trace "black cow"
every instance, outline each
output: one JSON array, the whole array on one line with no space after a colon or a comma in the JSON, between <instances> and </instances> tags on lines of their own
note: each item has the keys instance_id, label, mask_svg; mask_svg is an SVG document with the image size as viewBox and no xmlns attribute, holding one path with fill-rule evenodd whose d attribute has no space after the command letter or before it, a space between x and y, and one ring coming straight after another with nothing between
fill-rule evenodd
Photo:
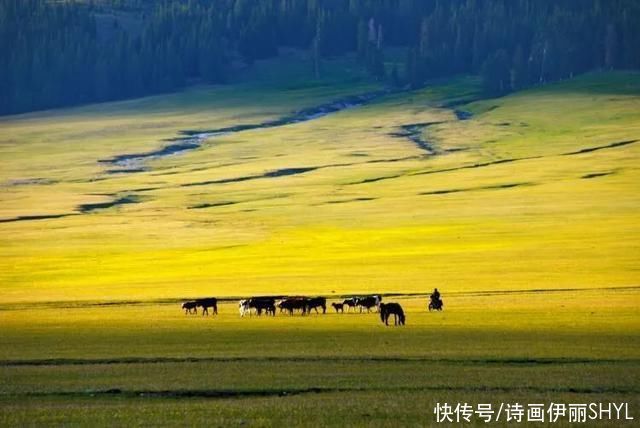
<instances>
[{"instance_id":1,"label":"black cow","mask_svg":"<svg viewBox=\"0 0 640 428\"><path fill-rule=\"evenodd\" d=\"M248 299L247 304L249 311L253 308L256 309L257 315L260 316L264 310L267 314L271 314L275 315L275 299L266 297L260 297Z\"/></svg>"},{"instance_id":2,"label":"black cow","mask_svg":"<svg viewBox=\"0 0 640 428\"><path fill-rule=\"evenodd\" d=\"M319 313L317 307L321 307L323 311L323 314L326 314L326 298L322 297L316 297L312 298L306 299L306 313L310 313L313 308L317 312L315 313Z\"/></svg>"},{"instance_id":3,"label":"black cow","mask_svg":"<svg viewBox=\"0 0 640 428\"><path fill-rule=\"evenodd\" d=\"M356 310L355 309L357 301L358 298L356 297L351 297L353 298L345 299L342 304L347 306L349 311L352 309Z\"/></svg>"},{"instance_id":4,"label":"black cow","mask_svg":"<svg viewBox=\"0 0 640 428\"><path fill-rule=\"evenodd\" d=\"M296 297L292 298L287 298L278 303L278 306L281 312L283 311L288 311L290 315L294 315L293 314L295 310L301 310L303 315L306 313L307 305L307 299L302 297Z\"/></svg>"},{"instance_id":5,"label":"black cow","mask_svg":"<svg viewBox=\"0 0 640 428\"><path fill-rule=\"evenodd\" d=\"M268 315L275 316L276 314L276 307L274 303L273 304L269 303L270 304L265 305L264 309L267 316Z\"/></svg>"},{"instance_id":6,"label":"black cow","mask_svg":"<svg viewBox=\"0 0 640 428\"><path fill-rule=\"evenodd\" d=\"M331 304L334 308L336 311L336 313L342 312L343 314L344 310L344 303L335 303L335 302Z\"/></svg>"},{"instance_id":7,"label":"black cow","mask_svg":"<svg viewBox=\"0 0 640 428\"><path fill-rule=\"evenodd\" d=\"M183 303L182 308L184 311L185 309L185 315L194 313L197 314L197 302L195 301L188 301Z\"/></svg>"},{"instance_id":8,"label":"black cow","mask_svg":"<svg viewBox=\"0 0 640 428\"><path fill-rule=\"evenodd\" d=\"M218 315L217 304L217 299L213 297L209 298L205 298L195 300L196 306L202 307L203 309L202 315L209 315L208 308L212 308L212 311L214 315Z\"/></svg>"},{"instance_id":9,"label":"black cow","mask_svg":"<svg viewBox=\"0 0 640 428\"><path fill-rule=\"evenodd\" d=\"M382 299L379 295L363 297L356 298L356 306L360 306L360 312L362 312L364 307L369 313L372 307L378 307Z\"/></svg>"}]
</instances>

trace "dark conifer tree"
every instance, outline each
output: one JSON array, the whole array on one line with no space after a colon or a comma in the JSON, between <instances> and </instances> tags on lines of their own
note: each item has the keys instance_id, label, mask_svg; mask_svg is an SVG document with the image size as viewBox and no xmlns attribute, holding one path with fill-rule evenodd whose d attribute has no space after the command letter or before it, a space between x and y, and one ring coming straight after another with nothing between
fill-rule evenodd
<instances>
[{"instance_id":1,"label":"dark conifer tree","mask_svg":"<svg viewBox=\"0 0 640 428\"><path fill-rule=\"evenodd\" d=\"M483 74L488 91L498 93L565 78L594 69L640 69L640 3L636 0L585 0L578 2L566 0L349 0L122 0L118 2L93 2L33 0L0 0L0 114L15 113L38 109L131 97L177 89L191 82L224 82L236 65L275 56L281 46L309 49L314 61L312 75L318 72L321 59L354 51L360 64L376 78L383 79L386 74L384 63L384 47L402 47L408 50L402 78L412 87L418 87L429 79L460 73ZM127 15L127 21L104 20L119 8L118 15ZM395 66L391 71L393 81L398 72Z\"/></svg>"}]
</instances>

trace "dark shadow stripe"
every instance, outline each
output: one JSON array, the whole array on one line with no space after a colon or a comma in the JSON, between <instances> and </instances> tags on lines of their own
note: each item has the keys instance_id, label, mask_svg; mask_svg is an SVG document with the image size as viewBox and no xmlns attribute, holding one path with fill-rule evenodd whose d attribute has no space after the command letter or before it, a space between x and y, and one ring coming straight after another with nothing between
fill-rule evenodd
<instances>
[{"instance_id":1,"label":"dark shadow stripe","mask_svg":"<svg viewBox=\"0 0 640 428\"><path fill-rule=\"evenodd\" d=\"M303 167L299 168L288 168L280 169L268 172L264 174L264 178L275 178L279 177L295 175L313 171L317 169L317 167Z\"/></svg>"},{"instance_id":2,"label":"dark shadow stripe","mask_svg":"<svg viewBox=\"0 0 640 428\"><path fill-rule=\"evenodd\" d=\"M344 200L335 200L327 201L326 204L340 204L356 202L363 202L376 200L378 198L368 197L359 197L361 198L356 198ZM319 205L324 205L322 204L316 204Z\"/></svg>"},{"instance_id":3,"label":"dark shadow stripe","mask_svg":"<svg viewBox=\"0 0 640 428\"><path fill-rule=\"evenodd\" d=\"M414 172L413 173L401 174L371 178L356 182L347 183L347 185L354 185L363 184L405 177L443 173L456 171L469 169L482 168L491 166L516 162L527 160L543 158L543 156L534 156L530 157L507 159L503 159L495 161L474 164L435 170Z\"/></svg>"},{"instance_id":4,"label":"dark shadow stripe","mask_svg":"<svg viewBox=\"0 0 640 428\"><path fill-rule=\"evenodd\" d=\"M139 168L132 168L114 169L106 170L105 173L108 174L126 174L133 173L144 172L148 170L149 169L141 167Z\"/></svg>"},{"instance_id":5,"label":"dark shadow stripe","mask_svg":"<svg viewBox=\"0 0 640 428\"><path fill-rule=\"evenodd\" d=\"M106 209L122 205L139 203L141 199L135 195L129 195L127 196L120 197L111 201L99 203L82 204L77 206L77 211L84 213L94 212L93 211Z\"/></svg>"},{"instance_id":6,"label":"dark shadow stripe","mask_svg":"<svg viewBox=\"0 0 640 428\"><path fill-rule=\"evenodd\" d=\"M284 177L303 174L321 169L349 167L370 164L399 162L403 161L420 159L423 157L417 156L407 156L407 157L384 159L376 159L363 162L353 163L342 163L305 167L299 167L283 168L270 171L261 174L251 175L239 177L211 180L181 184L177 187L186 187L203 186L215 184L224 184L241 182L253 180Z\"/></svg>"},{"instance_id":7,"label":"dark shadow stripe","mask_svg":"<svg viewBox=\"0 0 640 428\"><path fill-rule=\"evenodd\" d=\"M483 168L491 166L511 163L523 161L528 160L544 158L544 156L533 156L529 157L517 158L501 159L499 160L462 166L437 170L416 172L417 173L408 174L409 176L420 175L428 175L432 174L448 172L460 170Z\"/></svg>"},{"instance_id":8,"label":"dark shadow stripe","mask_svg":"<svg viewBox=\"0 0 640 428\"><path fill-rule=\"evenodd\" d=\"M28 221L43 220L63 218L65 217L77 215L78 214L56 214L52 215L31 215L14 217L12 218L0 219L0 223L6 223L24 221Z\"/></svg>"},{"instance_id":9,"label":"dark shadow stripe","mask_svg":"<svg viewBox=\"0 0 640 428\"><path fill-rule=\"evenodd\" d=\"M181 187L185 187L202 186L214 184L223 184L268 178L276 178L301 174L313 171L321 167L298 167L296 168L286 168L269 171L263 174L255 175L233 178L190 183L182 184Z\"/></svg>"},{"instance_id":10,"label":"dark shadow stripe","mask_svg":"<svg viewBox=\"0 0 640 428\"><path fill-rule=\"evenodd\" d=\"M591 173L581 176L582 179L591 179L595 178L602 177L614 174L614 172L601 172L599 173Z\"/></svg>"},{"instance_id":11,"label":"dark shadow stripe","mask_svg":"<svg viewBox=\"0 0 640 428\"><path fill-rule=\"evenodd\" d=\"M201 398L226 399L265 397L285 397L309 394L336 393L393 392L433 392L484 393L515 393L524 392L546 394L552 393L595 394L618 394L623 395L636 394L640 391L636 388L628 388L601 386L588 388L574 387L505 386L469 386L427 385L421 386L360 387L318 387L274 389L227 390L206 389L150 390L125 390L117 388L103 390L71 391L32 392L0 394L5 397L35 397L39 398L54 397L81 398L97 398L112 397L153 399L162 398L178 399Z\"/></svg>"},{"instance_id":12,"label":"dark shadow stripe","mask_svg":"<svg viewBox=\"0 0 640 428\"><path fill-rule=\"evenodd\" d=\"M482 168L503 164L511 163L529 160L539 159L560 156L566 156L584 154L606 149L616 148L636 143L640 140L629 140L601 146L583 149L576 151L551 155L503 159L495 161L479 163L457 167L448 168L428 171L424 171L371 178L356 182L346 183L346 185L354 185L363 184L411 176L437 174L469 169Z\"/></svg>"},{"instance_id":13,"label":"dark shadow stripe","mask_svg":"<svg viewBox=\"0 0 640 428\"><path fill-rule=\"evenodd\" d=\"M436 147L422 136L423 131L428 127L435 125L446 123L446 121L435 121L433 122L427 122L402 125L400 127L400 131L389 134L390 136L398 138L407 138L412 142L420 149L431 155L437 155L438 153Z\"/></svg>"},{"instance_id":14,"label":"dark shadow stripe","mask_svg":"<svg viewBox=\"0 0 640 428\"><path fill-rule=\"evenodd\" d=\"M399 175L386 176L370 178L362 180L362 181L347 183L345 184L348 185L367 184L386 180L398 178L405 176L407 176L403 174L399 174Z\"/></svg>"},{"instance_id":15,"label":"dark shadow stripe","mask_svg":"<svg viewBox=\"0 0 640 428\"><path fill-rule=\"evenodd\" d=\"M448 358L385 356L292 356L286 357L147 357L100 358L94 359L69 359L65 358L53 359L25 360L0 360L0 367L73 366L144 364L193 363L275 363L279 364L292 363L389 363L405 363L409 364L418 363L456 365L465 365L526 366L576 365L635 365L640 364L640 359L606 359L584 358L476 358L462 359Z\"/></svg>"},{"instance_id":16,"label":"dark shadow stripe","mask_svg":"<svg viewBox=\"0 0 640 428\"><path fill-rule=\"evenodd\" d=\"M419 195L442 195L455 193L470 192L480 191L509 189L517 187L530 186L536 185L535 183L529 182L523 182L521 183L510 183L488 186L470 188L452 189L437 190L433 191L419 193Z\"/></svg>"},{"instance_id":17,"label":"dark shadow stripe","mask_svg":"<svg viewBox=\"0 0 640 428\"><path fill-rule=\"evenodd\" d=\"M236 204L238 202L232 201L223 201L225 202L209 203L204 203L191 206L188 207L188 209L203 209L210 208L227 206Z\"/></svg>"},{"instance_id":18,"label":"dark shadow stripe","mask_svg":"<svg viewBox=\"0 0 640 428\"><path fill-rule=\"evenodd\" d=\"M576 151L562 154L564 155L562 156L576 155L594 152L607 149L620 147L636 143L640 140L626 140L628 141L623 141L609 144L604 146L599 146L588 148L583 149Z\"/></svg>"}]
</instances>

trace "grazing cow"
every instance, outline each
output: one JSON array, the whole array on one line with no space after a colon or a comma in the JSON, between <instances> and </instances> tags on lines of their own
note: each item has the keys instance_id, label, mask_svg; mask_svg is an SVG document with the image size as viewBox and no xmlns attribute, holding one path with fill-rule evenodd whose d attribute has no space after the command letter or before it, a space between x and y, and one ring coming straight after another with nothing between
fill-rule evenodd
<instances>
[{"instance_id":1,"label":"grazing cow","mask_svg":"<svg viewBox=\"0 0 640 428\"><path fill-rule=\"evenodd\" d=\"M256 310L258 316L262 315L262 311L266 311L268 313L273 313L275 316L275 299L266 297L260 297L256 298L252 298L248 300L248 306L249 310L254 309Z\"/></svg>"},{"instance_id":2,"label":"grazing cow","mask_svg":"<svg viewBox=\"0 0 640 428\"><path fill-rule=\"evenodd\" d=\"M336 313L342 312L343 314L344 310L344 304L342 303L335 303L335 302L331 304L334 308L336 311Z\"/></svg>"},{"instance_id":3,"label":"grazing cow","mask_svg":"<svg viewBox=\"0 0 640 428\"><path fill-rule=\"evenodd\" d=\"M276 308L275 304L269 304L265 306L265 311L266 315L276 316Z\"/></svg>"},{"instance_id":4,"label":"grazing cow","mask_svg":"<svg viewBox=\"0 0 640 428\"><path fill-rule=\"evenodd\" d=\"M371 296L356 298L356 306L360 306L360 312L362 312L364 307L368 311L366 312L370 312L372 307L379 307L381 300L381 296L377 295L373 295L375 296Z\"/></svg>"},{"instance_id":5,"label":"grazing cow","mask_svg":"<svg viewBox=\"0 0 640 428\"><path fill-rule=\"evenodd\" d=\"M405 325L406 318L404 312L402 308L399 304L395 303L389 303L387 304L381 303L379 307L380 316L381 320L384 324L388 326L388 320L392 314L394 317L394 325Z\"/></svg>"},{"instance_id":6,"label":"grazing cow","mask_svg":"<svg viewBox=\"0 0 640 428\"><path fill-rule=\"evenodd\" d=\"M310 314L311 310L314 309L318 315L318 312L319 314L317 307L321 307L323 311L323 314L326 314L326 298L322 297L314 297L316 298L312 298L306 299L306 312Z\"/></svg>"},{"instance_id":7,"label":"grazing cow","mask_svg":"<svg viewBox=\"0 0 640 428\"><path fill-rule=\"evenodd\" d=\"M300 309L303 315L306 313L306 307L307 307L306 303L307 299L298 297L293 298L287 298L278 303L278 306L281 312L283 311L288 311L292 316L294 311Z\"/></svg>"},{"instance_id":8,"label":"grazing cow","mask_svg":"<svg viewBox=\"0 0 640 428\"><path fill-rule=\"evenodd\" d=\"M355 312L355 309L358 297L353 297L352 298L346 299L343 301L343 305L347 305L349 311L353 308Z\"/></svg>"},{"instance_id":9,"label":"grazing cow","mask_svg":"<svg viewBox=\"0 0 640 428\"><path fill-rule=\"evenodd\" d=\"M239 301L239 312L241 317L244 317L245 314L250 313L250 310L248 304L248 299L243 299Z\"/></svg>"},{"instance_id":10,"label":"grazing cow","mask_svg":"<svg viewBox=\"0 0 640 428\"><path fill-rule=\"evenodd\" d=\"M194 313L197 314L197 302L195 301L188 301L183 303L182 307L185 311L185 315Z\"/></svg>"},{"instance_id":11,"label":"grazing cow","mask_svg":"<svg viewBox=\"0 0 640 428\"><path fill-rule=\"evenodd\" d=\"M202 307L203 309L202 315L209 315L208 308L212 308L212 311L214 315L218 315L217 306L217 299L212 297L213 298L206 298L198 299L195 301L196 305Z\"/></svg>"}]
</instances>

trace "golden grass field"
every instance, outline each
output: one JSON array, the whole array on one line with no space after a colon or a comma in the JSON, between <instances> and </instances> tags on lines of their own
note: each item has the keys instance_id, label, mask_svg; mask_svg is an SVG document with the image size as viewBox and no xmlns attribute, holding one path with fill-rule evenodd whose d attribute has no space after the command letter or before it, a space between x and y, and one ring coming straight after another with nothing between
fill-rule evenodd
<instances>
[{"instance_id":1,"label":"golden grass field","mask_svg":"<svg viewBox=\"0 0 640 428\"><path fill-rule=\"evenodd\" d=\"M626 401L638 414L640 375L640 192L640 73L591 74L495 99L481 99L476 78L460 77L415 91L394 93L368 104L297 124L239 132L208 139L199 149L145 162L145 172L109 174L110 166L98 160L159 149L184 130L209 130L276 119L308 107L378 89L376 84L354 77L348 84L329 79L304 84L294 78L271 77L260 83L194 88L176 94L0 118L0 425L161 425L194 424L270 426L277 425L425 426L433 423L433 404L438 401ZM225 298L263 294L323 295L336 300L348 294L382 293L406 306L408 316L405 328L384 328L375 313L240 319L235 301L222 303L218 318L183 315L179 300L209 295ZM445 312L428 314L424 295L437 286L444 295ZM129 196L135 203L81 213L80 205L105 203ZM414 134L431 148L426 151L402 134L408 125L431 123ZM269 176L270 171L313 168L295 175ZM459 120L454 108L474 114L467 120ZM29 216L62 216L35 220Z\"/></svg>"},{"instance_id":2,"label":"golden grass field","mask_svg":"<svg viewBox=\"0 0 640 428\"><path fill-rule=\"evenodd\" d=\"M248 131L214 139L198 150L150 162L149 172L107 175L100 159L155 149L184 129L208 129L266 120L349 93L367 91L364 85L283 90L279 86L259 88L238 86L192 90L180 94L1 119L0 219L37 215L73 214L79 204L106 202L125 194L140 197L140 203L56 219L1 223L0 279L3 302L174 298L204 295L228 296L276 293L313 294L379 292L425 292L436 286L451 291L617 287L638 285L638 143L569 156L564 154L638 138L640 129L640 80L635 73L591 76L498 99L476 102L462 107L476 113L472 120L457 121L451 109L436 107L446 101L475 94L473 81L463 80L447 86L392 96L365 107L352 109L311 121L277 128ZM439 153L429 156L407 138L390 136L402 125L445 120L423 131ZM231 183L181 187L187 184L249 176L283 168L320 167L304 174ZM514 161L469 168L463 167L508 160ZM398 177L361 184L357 182L393 176ZM210 208L188 209L203 204L217 205Z\"/></svg>"}]
</instances>

